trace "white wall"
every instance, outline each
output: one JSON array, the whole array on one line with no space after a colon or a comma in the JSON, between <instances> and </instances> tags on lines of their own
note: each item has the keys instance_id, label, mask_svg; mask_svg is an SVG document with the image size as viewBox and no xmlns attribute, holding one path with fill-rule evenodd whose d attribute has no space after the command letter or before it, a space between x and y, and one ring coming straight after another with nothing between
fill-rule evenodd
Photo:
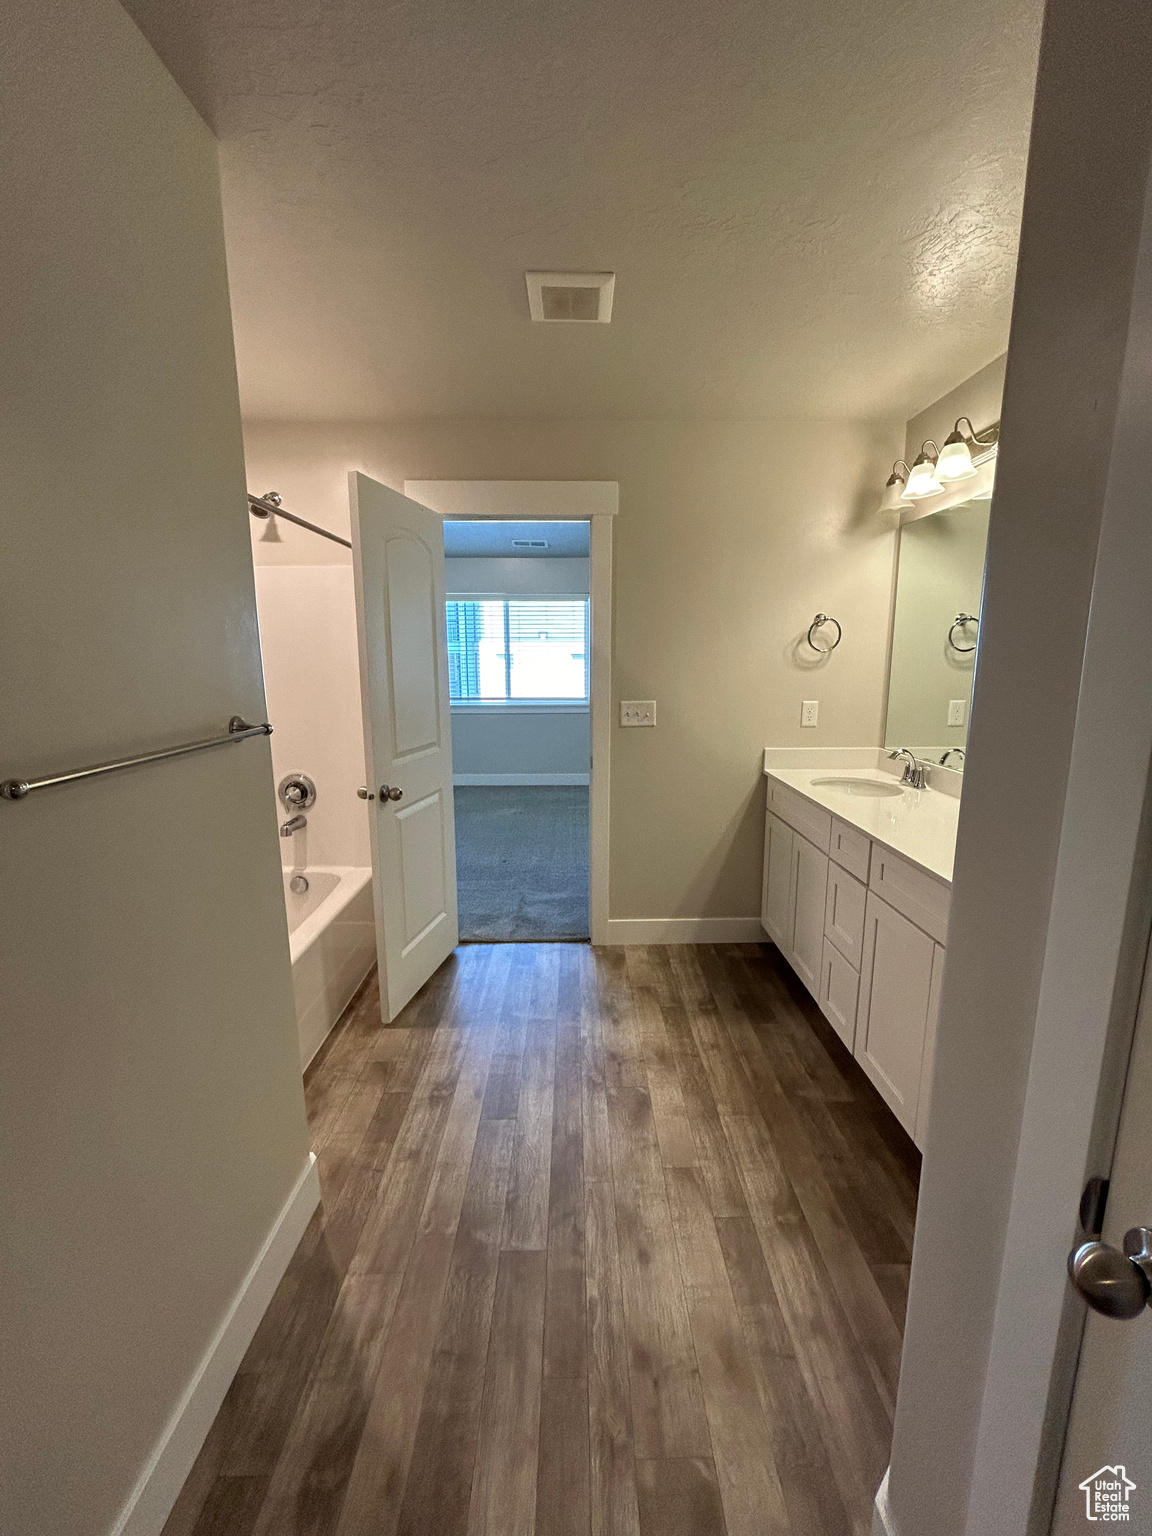
<instances>
[{"instance_id":1,"label":"white wall","mask_svg":"<svg viewBox=\"0 0 1152 1536\"><path fill-rule=\"evenodd\" d=\"M454 557L446 560L446 590L449 595L530 595L587 596L589 592L589 559L576 557L564 558L542 557L488 557L480 558Z\"/></svg>"},{"instance_id":2,"label":"white wall","mask_svg":"<svg viewBox=\"0 0 1152 1536\"><path fill-rule=\"evenodd\" d=\"M538 782L575 783L589 780L590 720L588 709L569 706L479 706L459 706L452 708L453 766L456 783ZM450 558L446 561L446 589L449 597L506 596L587 596L589 592L589 561L585 558L554 558L546 557Z\"/></svg>"},{"instance_id":3,"label":"white wall","mask_svg":"<svg viewBox=\"0 0 1152 1536\"><path fill-rule=\"evenodd\" d=\"M355 792L366 781L353 579L351 565L309 565L256 565L256 589L269 717L275 728L270 744L276 785L290 772L305 772L316 784L317 800L307 814L308 828L279 841L283 865L370 865L368 807ZM277 799L273 810L281 822L289 815Z\"/></svg>"},{"instance_id":4,"label":"white wall","mask_svg":"<svg viewBox=\"0 0 1152 1536\"><path fill-rule=\"evenodd\" d=\"M401 490L405 479L586 479L619 481L621 505L614 532L614 698L657 698L658 727L613 731L610 908L613 918L676 916L753 917L758 914L763 835L762 747L879 744L884 710L894 542L893 527L875 511L891 463L901 452L905 425L828 422L433 422L410 424L249 422L244 429L252 489L277 488L293 509L341 533L348 528L346 473L351 466ZM845 641L827 662L808 653L802 639L817 610L833 613L844 625ZM300 560L316 539L285 527L280 546L265 546L273 559ZM820 699L819 729L800 729L801 700Z\"/></svg>"},{"instance_id":5,"label":"white wall","mask_svg":"<svg viewBox=\"0 0 1152 1536\"><path fill-rule=\"evenodd\" d=\"M260 739L0 803L0 998L0 1125L3 1177L0 1529L15 1536L101 1536L112 1529L306 1167L308 1154L267 741ZM0 774L35 775L223 731L232 713L264 719L215 142L122 10L110 0L43 0L5 9L0 29L0 188L6 229L0 247L0 341L7 385L0 453L3 601L0 605ZM206 1422L187 1416L136 1510L135 1536L158 1531ZM231 1368L224 1350L194 1400L209 1421ZM226 1338L241 1349L260 1307L242 1311Z\"/></svg>"},{"instance_id":6,"label":"white wall","mask_svg":"<svg viewBox=\"0 0 1152 1536\"><path fill-rule=\"evenodd\" d=\"M477 707L452 709L453 761L454 780L458 783L516 783L521 782L588 783L590 734L589 711L539 707Z\"/></svg>"}]
</instances>

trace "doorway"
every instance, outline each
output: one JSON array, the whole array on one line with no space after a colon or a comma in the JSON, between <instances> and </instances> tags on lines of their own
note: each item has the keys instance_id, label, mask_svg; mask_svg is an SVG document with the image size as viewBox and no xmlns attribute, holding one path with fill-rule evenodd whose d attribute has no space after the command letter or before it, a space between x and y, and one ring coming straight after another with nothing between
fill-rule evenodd
<instances>
[{"instance_id":1,"label":"doorway","mask_svg":"<svg viewBox=\"0 0 1152 1536\"><path fill-rule=\"evenodd\" d=\"M590 526L587 520L549 521L447 519L444 524L446 616L452 731L459 925L462 942L581 941L589 938L590 592L589 572Z\"/></svg>"},{"instance_id":2,"label":"doorway","mask_svg":"<svg viewBox=\"0 0 1152 1536\"><path fill-rule=\"evenodd\" d=\"M478 918L495 911L503 931L476 928L477 939L587 937L595 944L607 944L611 706L611 614L613 525L619 502L619 485L608 481L407 481L403 493L445 518L446 560L488 561L486 572L446 574L445 589L513 586L516 569L506 565L507 582L496 574L505 561L540 561L534 581L552 564L554 591L535 597L576 598L584 604L584 660L579 662L577 609L557 610L550 617L567 626L567 688L574 688L580 665L586 669L585 699L562 698L548 728L558 756L534 759L498 776L537 774L559 782L477 783L479 775L499 772L480 752L483 733L495 733L500 717L490 708L452 703L452 729L463 750L452 761L461 874L475 880ZM497 642L487 664L492 669L515 667L513 620L531 617L526 610L511 609L507 616L495 607L488 611ZM487 684L508 719L528 702L514 695L520 683L490 672ZM566 649L545 624L517 630L523 644ZM538 669L548 662L545 648L521 663L521 679L535 667L537 680L523 684L529 693L545 687ZM487 593L491 602L517 602L533 594L525 590ZM510 933L509 906L515 904L524 933ZM467 663L467 636L449 641ZM462 905L470 899L462 893L461 935L473 937ZM488 554L448 554L449 539L456 550L487 548ZM484 593L456 591L454 597L475 600ZM523 901L531 880L540 899ZM583 774L573 754L587 752ZM568 594L563 588L586 582L583 591ZM457 624L478 617L456 611ZM526 801L526 789L549 791ZM480 789L501 791L498 795L475 796Z\"/></svg>"}]
</instances>

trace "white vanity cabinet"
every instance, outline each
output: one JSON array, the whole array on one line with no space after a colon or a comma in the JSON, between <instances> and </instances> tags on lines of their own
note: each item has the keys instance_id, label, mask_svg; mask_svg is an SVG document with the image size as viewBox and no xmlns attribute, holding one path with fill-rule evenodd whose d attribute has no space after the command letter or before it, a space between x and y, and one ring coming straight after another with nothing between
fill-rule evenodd
<instances>
[{"instance_id":1,"label":"white vanity cabinet","mask_svg":"<svg viewBox=\"0 0 1152 1536\"><path fill-rule=\"evenodd\" d=\"M819 990L823 955L829 843L831 816L781 788L778 793L780 815L775 813L773 794L770 786L765 838L761 922L812 994Z\"/></svg>"},{"instance_id":2,"label":"white vanity cabinet","mask_svg":"<svg viewBox=\"0 0 1152 1536\"><path fill-rule=\"evenodd\" d=\"M923 1146L950 894L949 886L783 784L768 778L762 902L762 924L811 993L827 1019L916 1143Z\"/></svg>"},{"instance_id":3,"label":"white vanity cabinet","mask_svg":"<svg viewBox=\"0 0 1152 1536\"><path fill-rule=\"evenodd\" d=\"M766 826L761 920L763 925L808 988L815 994L818 987L823 953L828 855L769 811Z\"/></svg>"},{"instance_id":4,"label":"white vanity cabinet","mask_svg":"<svg viewBox=\"0 0 1152 1536\"><path fill-rule=\"evenodd\" d=\"M925 1051L933 1009L939 995L939 980L944 948L874 893L868 892L855 1054L865 1071L909 1134L915 1138Z\"/></svg>"}]
</instances>

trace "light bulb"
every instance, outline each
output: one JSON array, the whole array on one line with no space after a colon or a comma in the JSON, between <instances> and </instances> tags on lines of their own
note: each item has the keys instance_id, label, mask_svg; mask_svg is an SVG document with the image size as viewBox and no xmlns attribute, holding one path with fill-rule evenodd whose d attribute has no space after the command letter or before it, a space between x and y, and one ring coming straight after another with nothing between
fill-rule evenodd
<instances>
[{"instance_id":1,"label":"light bulb","mask_svg":"<svg viewBox=\"0 0 1152 1536\"><path fill-rule=\"evenodd\" d=\"M901 499L905 501L926 498L941 494L944 488L936 474L936 457L927 451L930 445L935 450L935 444L926 442L913 465Z\"/></svg>"},{"instance_id":2,"label":"light bulb","mask_svg":"<svg viewBox=\"0 0 1152 1536\"><path fill-rule=\"evenodd\" d=\"M941 449L936 466L936 475L940 481L956 481L972 477L976 474L968 443L957 427L946 440Z\"/></svg>"},{"instance_id":3,"label":"light bulb","mask_svg":"<svg viewBox=\"0 0 1152 1536\"><path fill-rule=\"evenodd\" d=\"M886 483L879 509L882 513L900 509L902 496L906 483L905 475L900 473L901 467L907 472L907 465L902 461L897 461Z\"/></svg>"}]
</instances>

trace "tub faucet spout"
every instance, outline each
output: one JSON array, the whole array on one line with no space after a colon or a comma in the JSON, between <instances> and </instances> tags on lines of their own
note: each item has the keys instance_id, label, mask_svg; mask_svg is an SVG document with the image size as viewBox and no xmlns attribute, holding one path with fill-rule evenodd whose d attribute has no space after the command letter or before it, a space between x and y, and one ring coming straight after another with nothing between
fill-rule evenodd
<instances>
[{"instance_id":1,"label":"tub faucet spout","mask_svg":"<svg viewBox=\"0 0 1152 1536\"><path fill-rule=\"evenodd\" d=\"M307 818L302 814L296 814L280 826L280 834L281 838L287 838L297 831L307 827Z\"/></svg>"}]
</instances>

